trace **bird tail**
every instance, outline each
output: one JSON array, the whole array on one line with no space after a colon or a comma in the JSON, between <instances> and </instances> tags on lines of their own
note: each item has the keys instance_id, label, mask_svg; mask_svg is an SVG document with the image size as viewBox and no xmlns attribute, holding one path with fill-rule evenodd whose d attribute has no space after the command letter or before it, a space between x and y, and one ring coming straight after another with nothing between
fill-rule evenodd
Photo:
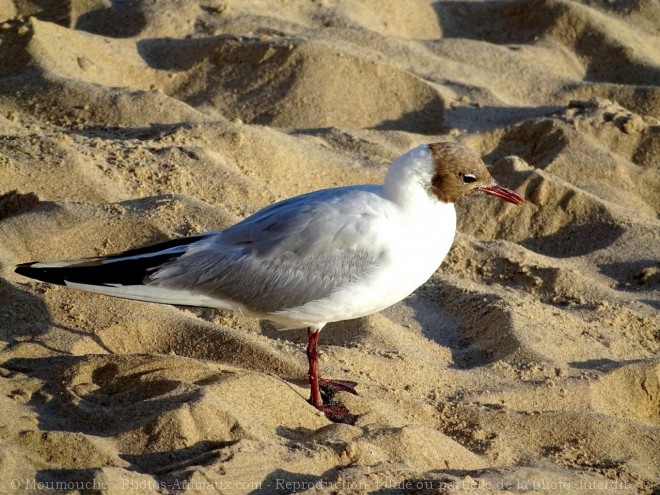
<instances>
[{"instance_id":1,"label":"bird tail","mask_svg":"<svg viewBox=\"0 0 660 495\"><path fill-rule=\"evenodd\" d=\"M190 245L203 239L207 235L200 235L165 242L104 257L54 261L24 263L16 266L15 272L19 274L33 279L95 293L130 299L161 303L200 306L208 306L213 301L202 294L193 294L189 291L149 285L150 276L165 265L186 253Z\"/></svg>"}]
</instances>

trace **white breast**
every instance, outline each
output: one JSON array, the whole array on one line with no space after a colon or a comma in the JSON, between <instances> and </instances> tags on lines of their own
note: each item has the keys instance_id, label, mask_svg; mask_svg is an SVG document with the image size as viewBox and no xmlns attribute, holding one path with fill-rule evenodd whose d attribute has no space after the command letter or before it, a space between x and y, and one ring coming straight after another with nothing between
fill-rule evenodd
<instances>
[{"instance_id":1,"label":"white breast","mask_svg":"<svg viewBox=\"0 0 660 495\"><path fill-rule=\"evenodd\" d=\"M435 202L432 208L423 214L416 216L416 221L410 220L403 228L399 239L392 251L392 268L383 273L384 282L388 282L396 287L393 296L396 302L406 297L421 285L427 281L440 265L451 247L454 239L456 226L456 216L453 204Z\"/></svg>"},{"instance_id":2,"label":"white breast","mask_svg":"<svg viewBox=\"0 0 660 495\"><path fill-rule=\"evenodd\" d=\"M311 302L301 307L284 312L274 319L282 325L291 327L314 326L320 327L329 322L346 320L369 315L382 310L402 300L430 278L440 265L450 248L454 239L456 218L453 204L434 202L429 207L413 216L402 213L397 223L391 226L386 260L373 273L371 277L356 282L332 293L329 297Z\"/></svg>"},{"instance_id":3,"label":"white breast","mask_svg":"<svg viewBox=\"0 0 660 495\"><path fill-rule=\"evenodd\" d=\"M435 203L434 207L414 219L410 218L393 237L389 253L389 261L359 290L353 289L352 294L346 294L346 305L352 308L350 317L345 316L341 319L355 318L375 313L400 301L409 295L430 278L440 265L451 247L454 238L456 221L455 210L452 204Z\"/></svg>"}]
</instances>

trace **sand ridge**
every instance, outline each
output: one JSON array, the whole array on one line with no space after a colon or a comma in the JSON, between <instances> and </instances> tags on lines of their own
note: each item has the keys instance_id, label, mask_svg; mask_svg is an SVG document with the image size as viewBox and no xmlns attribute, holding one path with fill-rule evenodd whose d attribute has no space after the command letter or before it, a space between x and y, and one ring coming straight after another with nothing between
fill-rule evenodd
<instances>
[{"instance_id":1,"label":"sand ridge","mask_svg":"<svg viewBox=\"0 0 660 495\"><path fill-rule=\"evenodd\" d=\"M73 493L391 493L652 493L660 486L660 161L660 52L657 43L660 10L653 0L622 2L550 0L492 2L327 0L306 2L139 0L132 2L58 1L44 9L43 2L0 0L0 412L0 490L6 493L55 493L57 484ZM357 381L359 396L339 395L358 418L355 425L333 424L307 404L305 331L282 331L234 313L148 304L87 294L29 281L13 273L14 264L26 261L104 255L139 245L226 227L278 199L325 187L381 181L390 161L415 145L442 140L460 141L484 156L497 180L526 197L522 207L473 196L458 205L458 237L442 268L411 297L375 316L327 325L321 336L321 368L326 376Z\"/></svg>"}]
</instances>

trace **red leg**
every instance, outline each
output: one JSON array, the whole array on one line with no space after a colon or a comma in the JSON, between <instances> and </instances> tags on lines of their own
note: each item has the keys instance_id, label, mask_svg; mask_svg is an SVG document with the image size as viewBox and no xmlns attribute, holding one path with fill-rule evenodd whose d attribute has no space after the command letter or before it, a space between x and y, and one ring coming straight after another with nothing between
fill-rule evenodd
<instances>
[{"instance_id":1,"label":"red leg","mask_svg":"<svg viewBox=\"0 0 660 495\"><path fill-rule=\"evenodd\" d=\"M310 327L308 330L308 341L307 354L309 366L309 379L311 391L309 402L315 407L319 408L323 406L319 384L319 371L318 354L317 345L318 347L319 330L314 330Z\"/></svg>"},{"instance_id":2,"label":"red leg","mask_svg":"<svg viewBox=\"0 0 660 495\"><path fill-rule=\"evenodd\" d=\"M319 375L318 348L319 330L310 327L308 330L308 341L307 354L309 366L309 380L311 389L309 403L319 410L325 413L326 417L334 422L353 424L357 417L350 414L347 408L340 403L331 400L331 396L335 393L340 390L348 391L355 394L354 386L357 385L353 382L339 382L321 379ZM321 385L323 385L328 403L324 403L321 391Z\"/></svg>"}]
</instances>

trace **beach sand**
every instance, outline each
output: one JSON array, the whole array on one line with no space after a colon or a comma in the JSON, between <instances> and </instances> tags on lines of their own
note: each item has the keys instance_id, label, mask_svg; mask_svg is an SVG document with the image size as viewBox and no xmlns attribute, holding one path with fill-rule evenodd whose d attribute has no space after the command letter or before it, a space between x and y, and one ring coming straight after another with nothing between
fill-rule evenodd
<instances>
[{"instance_id":1,"label":"beach sand","mask_svg":"<svg viewBox=\"0 0 660 495\"><path fill-rule=\"evenodd\" d=\"M652 0L618 2L553 0L524 1L326 0L311 1L207 0L62 1L0 0L0 491L4 493L205 493L569 493L652 493L660 487L660 71L660 4ZM461 142L483 155L496 179L526 197L521 208L486 197L468 197L458 207L458 233L452 251L432 278L407 299L375 316L327 325L321 335L323 376L357 381L359 396L341 393L337 397L359 416L355 425L333 424L307 403L305 330L278 331L270 325L229 312L158 305L99 296L32 281L14 274L15 263L110 254L135 246L226 227L276 200L326 187L381 182L390 161L417 144L446 140Z\"/></svg>"}]
</instances>

